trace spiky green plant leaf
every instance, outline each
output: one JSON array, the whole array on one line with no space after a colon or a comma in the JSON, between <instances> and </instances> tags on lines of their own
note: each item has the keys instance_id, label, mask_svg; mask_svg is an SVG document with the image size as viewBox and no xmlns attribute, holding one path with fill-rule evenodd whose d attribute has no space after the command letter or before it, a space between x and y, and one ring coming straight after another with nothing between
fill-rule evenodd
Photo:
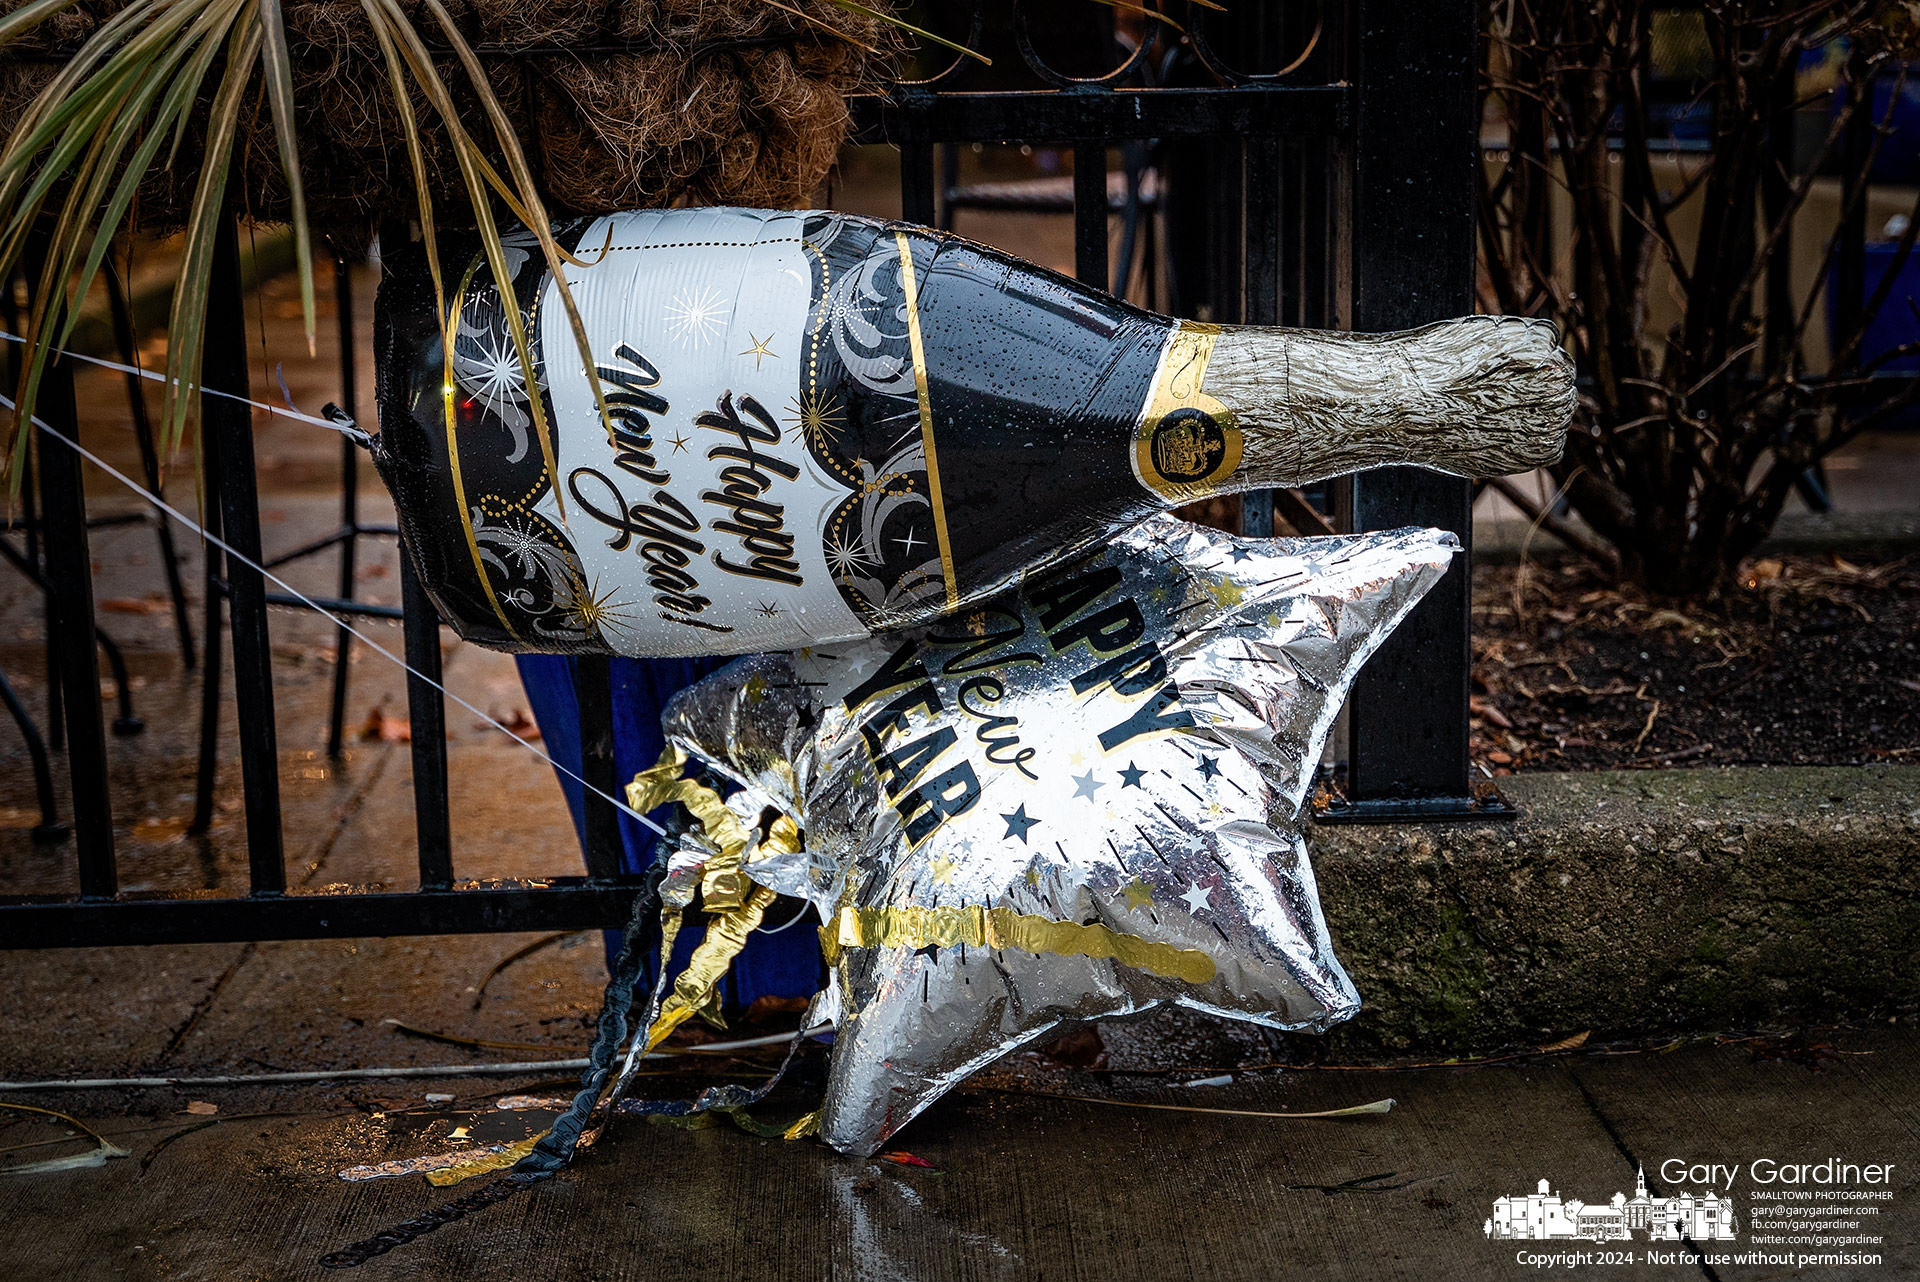
<instances>
[{"instance_id":1,"label":"spiky green plant leaf","mask_svg":"<svg viewBox=\"0 0 1920 1282\"><path fill-rule=\"evenodd\" d=\"M312 254L303 183L301 179L295 124L295 106L290 55L280 0L258 0L263 37L261 59L282 170L288 186L290 221L293 231L304 327L310 357L317 345Z\"/></svg>"}]
</instances>

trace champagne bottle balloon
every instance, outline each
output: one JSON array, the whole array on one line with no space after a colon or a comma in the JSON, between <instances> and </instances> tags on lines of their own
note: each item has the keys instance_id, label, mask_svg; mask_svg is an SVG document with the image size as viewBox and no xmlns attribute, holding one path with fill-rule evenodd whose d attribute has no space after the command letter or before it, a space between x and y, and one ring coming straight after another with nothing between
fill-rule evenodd
<instances>
[{"instance_id":1,"label":"champagne bottle balloon","mask_svg":"<svg viewBox=\"0 0 1920 1282\"><path fill-rule=\"evenodd\" d=\"M993 249L928 229L838 213L703 209L629 212L564 227L567 281L590 343L584 360L544 259L530 234L507 237L508 281L441 241L448 297L439 296L421 250L390 252L378 306L380 432L372 448L424 586L462 637L505 650L668 656L737 653L830 644L958 612L1168 506L1401 462L1469 476L1522 471L1558 458L1574 403L1572 368L1548 322L1474 316L1388 336L1212 325L1155 315ZM526 360L510 334L511 309L525 320Z\"/></svg>"}]
</instances>

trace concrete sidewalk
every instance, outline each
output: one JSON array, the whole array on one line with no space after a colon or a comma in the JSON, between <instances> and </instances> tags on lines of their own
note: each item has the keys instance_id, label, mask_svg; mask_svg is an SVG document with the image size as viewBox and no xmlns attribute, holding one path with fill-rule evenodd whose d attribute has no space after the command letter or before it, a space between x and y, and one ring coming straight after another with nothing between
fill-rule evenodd
<instances>
[{"instance_id":1,"label":"concrete sidewalk","mask_svg":"<svg viewBox=\"0 0 1920 1282\"><path fill-rule=\"evenodd\" d=\"M1920 1272L1920 1040L1901 1031L1833 1033L1833 1048L1773 1059L1765 1045L1694 1045L1665 1054L1570 1057L1524 1065L1420 1071L1251 1073L1226 1086L1181 1088L1164 1077L1046 1073L1030 1057L988 1079L1001 1088L1219 1108L1310 1111L1394 1097L1390 1115L1313 1121L1156 1111L963 1087L897 1138L936 1170L841 1157L813 1142L764 1141L723 1124L692 1132L626 1118L564 1176L370 1261L355 1275L371 1279L1049 1279L1447 1279L1537 1276L1543 1269L1522 1259L1579 1252L1631 1254L1633 1263L1587 1264L1588 1271L1616 1279L1898 1278ZM317 1258L468 1191L430 1189L418 1175L347 1184L342 1168L448 1149L455 1124L495 1141L531 1132L548 1114L488 1112L492 1079L441 1084L461 1101L425 1114L386 1109L240 1118L167 1141L193 1116L99 1120L133 1155L95 1169L0 1181L0 1258L24 1279L287 1279L335 1276ZM1645 1169L1653 1196L1710 1191L1680 1169L1700 1163L1737 1168L1710 1190L1733 1200L1734 1240L1702 1242L1489 1241L1484 1230L1496 1197L1532 1194L1544 1179L1562 1199L1604 1204ZM1894 1163L1890 1180L1838 1186L1889 1194L1885 1201L1843 1203L1861 1227L1822 1233L1874 1239L1843 1247L1755 1243L1776 1192L1833 1186L1756 1181L1753 1162L1812 1163L1831 1157L1855 1164ZM783 1121L808 1105L803 1091L782 1089L765 1113ZM1878 1264L1799 1264L1806 1254L1877 1256ZM1715 1262L1757 1251L1789 1258L1786 1264Z\"/></svg>"}]
</instances>

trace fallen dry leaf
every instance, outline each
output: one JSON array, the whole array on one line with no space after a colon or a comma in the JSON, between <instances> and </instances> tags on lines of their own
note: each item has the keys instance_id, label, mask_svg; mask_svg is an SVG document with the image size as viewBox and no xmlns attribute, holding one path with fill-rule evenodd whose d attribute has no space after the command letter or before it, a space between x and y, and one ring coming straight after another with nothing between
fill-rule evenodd
<instances>
[{"instance_id":1,"label":"fallen dry leaf","mask_svg":"<svg viewBox=\"0 0 1920 1282\"><path fill-rule=\"evenodd\" d=\"M182 1112L197 1116L211 1116L217 1114L219 1110L217 1104L206 1101L191 1101Z\"/></svg>"},{"instance_id":2,"label":"fallen dry leaf","mask_svg":"<svg viewBox=\"0 0 1920 1282\"><path fill-rule=\"evenodd\" d=\"M396 743L409 743L411 739L410 720L387 716L382 707L376 706L361 727L360 736L363 740Z\"/></svg>"},{"instance_id":3,"label":"fallen dry leaf","mask_svg":"<svg viewBox=\"0 0 1920 1282\"><path fill-rule=\"evenodd\" d=\"M1543 1045L1538 1048L1542 1053L1572 1050L1584 1045L1590 1036L1592 1030L1586 1030L1569 1037Z\"/></svg>"},{"instance_id":4,"label":"fallen dry leaf","mask_svg":"<svg viewBox=\"0 0 1920 1282\"><path fill-rule=\"evenodd\" d=\"M170 608L170 602L163 594L151 593L141 598L112 597L99 600L98 609L112 613L145 615L163 612Z\"/></svg>"},{"instance_id":5,"label":"fallen dry leaf","mask_svg":"<svg viewBox=\"0 0 1920 1282\"><path fill-rule=\"evenodd\" d=\"M499 719L499 724L522 739L530 742L540 740L541 734L539 727L524 708L515 708L510 714ZM496 728L492 723L483 721L474 723L473 728L477 730L492 730Z\"/></svg>"},{"instance_id":6,"label":"fallen dry leaf","mask_svg":"<svg viewBox=\"0 0 1920 1282\"><path fill-rule=\"evenodd\" d=\"M908 1152L900 1150L882 1152L876 1155L876 1159L894 1164L929 1170L939 1170L934 1164Z\"/></svg>"},{"instance_id":7,"label":"fallen dry leaf","mask_svg":"<svg viewBox=\"0 0 1920 1282\"><path fill-rule=\"evenodd\" d=\"M135 823L130 834L138 841L150 844L161 845L173 842L185 834L191 822L189 817L150 816Z\"/></svg>"}]
</instances>

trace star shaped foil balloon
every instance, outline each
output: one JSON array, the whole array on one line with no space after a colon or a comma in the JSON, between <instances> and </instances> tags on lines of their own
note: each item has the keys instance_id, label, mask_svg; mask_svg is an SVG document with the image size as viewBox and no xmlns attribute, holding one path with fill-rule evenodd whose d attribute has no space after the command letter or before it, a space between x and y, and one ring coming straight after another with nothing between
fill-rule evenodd
<instances>
[{"instance_id":1,"label":"star shaped foil balloon","mask_svg":"<svg viewBox=\"0 0 1920 1282\"><path fill-rule=\"evenodd\" d=\"M1304 540L1246 540L1159 516L1114 539L1104 550L962 616L868 641L745 658L677 696L664 717L670 741L739 780L748 790L728 803L742 814L770 804L799 824L805 845L748 861L748 878L816 905L834 982L815 1009L838 1025L819 1133L836 1148L865 1155L969 1073L1070 1023L1134 1015L1169 1003L1279 1029L1324 1029L1358 1009L1358 996L1331 949L1298 819L1328 732L1358 668L1447 567L1458 543L1446 532L1416 529Z\"/></svg>"}]
</instances>

